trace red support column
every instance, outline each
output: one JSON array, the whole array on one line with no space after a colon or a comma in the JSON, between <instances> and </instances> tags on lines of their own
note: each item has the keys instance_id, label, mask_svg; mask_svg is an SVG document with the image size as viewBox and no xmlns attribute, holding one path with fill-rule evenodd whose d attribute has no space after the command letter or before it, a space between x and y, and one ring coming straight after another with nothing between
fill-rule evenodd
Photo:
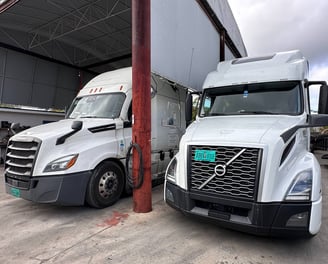
<instances>
[{"instance_id":1,"label":"red support column","mask_svg":"<svg viewBox=\"0 0 328 264\"><path fill-rule=\"evenodd\" d=\"M132 0L132 90L133 110L134 122L132 132L132 141L141 147L143 159L143 164L139 164L139 159L137 151L133 151L133 176L135 183L137 181L139 166L143 166L144 170L144 180L142 186L138 189L134 189L133 194L133 208L135 212L140 213L150 212L152 210L151 189L151 93L150 89L151 83L150 39L150 0Z\"/></svg>"}]
</instances>

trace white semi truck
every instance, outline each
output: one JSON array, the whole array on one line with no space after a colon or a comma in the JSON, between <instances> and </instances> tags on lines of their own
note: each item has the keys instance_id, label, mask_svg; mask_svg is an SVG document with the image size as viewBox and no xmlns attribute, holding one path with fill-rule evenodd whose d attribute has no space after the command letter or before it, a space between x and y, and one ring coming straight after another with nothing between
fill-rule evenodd
<instances>
[{"instance_id":1,"label":"white semi truck","mask_svg":"<svg viewBox=\"0 0 328 264\"><path fill-rule=\"evenodd\" d=\"M165 177L164 198L168 205L187 214L207 219L229 228L262 235L290 235L311 236L317 234L320 228L322 213L322 196L320 167L315 157L310 151L310 127L328 125L327 112L327 87L325 82L311 82L307 81L308 71L308 62L299 51L290 51L257 58L243 58L219 63L216 71L209 73L203 85L203 92L197 119L187 129L180 142L179 151L169 164ZM322 84L318 115L311 114L309 98L309 86Z\"/></svg>"},{"instance_id":2,"label":"white semi truck","mask_svg":"<svg viewBox=\"0 0 328 264\"><path fill-rule=\"evenodd\" d=\"M132 128L132 67L101 74L90 81L79 93L70 107L64 120L31 128L13 136L8 143L5 165L5 176L6 192L15 196L41 203L52 203L64 205L82 205L86 203L95 208L101 208L106 207L116 202L124 191L129 189L128 185L126 163L127 150L131 142ZM151 138L152 156L152 176L154 180L164 178L166 168L170 160L177 151L179 141L186 128L185 109L187 89L154 73L151 76L151 86L148 91L152 94L151 104L152 118Z\"/></svg>"}]
</instances>

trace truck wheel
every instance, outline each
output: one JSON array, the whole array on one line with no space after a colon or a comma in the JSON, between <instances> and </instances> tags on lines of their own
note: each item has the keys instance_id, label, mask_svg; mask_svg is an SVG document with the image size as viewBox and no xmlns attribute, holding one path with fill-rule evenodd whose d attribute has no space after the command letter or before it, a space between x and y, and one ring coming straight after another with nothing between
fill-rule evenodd
<instances>
[{"instance_id":1,"label":"truck wheel","mask_svg":"<svg viewBox=\"0 0 328 264\"><path fill-rule=\"evenodd\" d=\"M98 208L104 208L109 206L115 203L120 197L122 193L124 186L124 174L122 170L119 165L111 161L106 161L97 167L94 172L90 179L87 189L86 197L86 201L91 207Z\"/></svg>"}]
</instances>

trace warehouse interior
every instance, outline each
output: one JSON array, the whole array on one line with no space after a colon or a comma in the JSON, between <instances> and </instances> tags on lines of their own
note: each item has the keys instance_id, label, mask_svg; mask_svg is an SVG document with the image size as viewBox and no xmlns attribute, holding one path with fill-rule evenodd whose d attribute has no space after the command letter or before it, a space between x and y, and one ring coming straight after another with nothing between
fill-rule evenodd
<instances>
[{"instance_id":1,"label":"warehouse interior","mask_svg":"<svg viewBox=\"0 0 328 264\"><path fill-rule=\"evenodd\" d=\"M65 111L79 91L89 80L100 73L132 65L132 37L131 0L75 0L71 1L49 0L6 0L0 2L0 97L1 131L0 138L4 147L9 136L7 130L11 123L19 123L25 128L65 118ZM247 53L238 28L227 1L205 0L163 1L151 0L151 58L152 70L195 90L199 90L207 73L216 67L217 61L246 56ZM185 19L180 19L182 14Z\"/></svg>"},{"instance_id":2,"label":"warehouse interior","mask_svg":"<svg viewBox=\"0 0 328 264\"><path fill-rule=\"evenodd\" d=\"M86 82L99 73L131 65L131 1L124 0L110 1L60 1L54 0L42 1L23 0L25 1L16 1L8 10L3 10L0 16L0 59L4 63L0 63L1 103L20 105L26 105L44 108L62 109L69 104L79 90Z\"/></svg>"},{"instance_id":3,"label":"warehouse interior","mask_svg":"<svg viewBox=\"0 0 328 264\"><path fill-rule=\"evenodd\" d=\"M85 0L62 1L58 0L7 0L1 5L0 16L0 104L23 105L45 108L63 109L68 106L78 91L86 82L99 73L132 65L131 36L131 0L99 0L95 1ZM212 17L212 27L218 31L218 42L224 38L225 47L221 47L221 57L225 49L226 57L236 57L245 56L246 52L234 21L230 22L232 14L227 2L223 1L218 5L216 1L204 1L198 0L191 3L198 13L207 13L207 17ZM153 13L162 8L156 0L152 2ZM214 15L213 8L218 8L221 13L222 19ZM153 27L159 27L154 20L158 16L153 14L152 18ZM234 30L226 29L224 23L232 26ZM172 16L176 16L178 11L172 10ZM163 9L163 17L168 16Z\"/></svg>"}]
</instances>

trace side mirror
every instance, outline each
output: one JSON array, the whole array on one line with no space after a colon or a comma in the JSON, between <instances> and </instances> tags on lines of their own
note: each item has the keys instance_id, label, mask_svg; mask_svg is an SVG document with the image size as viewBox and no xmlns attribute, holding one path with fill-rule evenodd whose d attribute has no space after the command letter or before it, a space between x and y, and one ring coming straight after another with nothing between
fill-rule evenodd
<instances>
[{"instance_id":1,"label":"side mirror","mask_svg":"<svg viewBox=\"0 0 328 264\"><path fill-rule=\"evenodd\" d=\"M186 103L186 122L187 126L189 125L195 120L197 113L199 105L200 95L201 97L201 93L200 91L196 91L190 92L190 90L187 94Z\"/></svg>"},{"instance_id":2,"label":"side mirror","mask_svg":"<svg viewBox=\"0 0 328 264\"><path fill-rule=\"evenodd\" d=\"M68 138L76 133L82 129L83 123L82 121L74 121L71 126L71 129L74 130L70 132L61 136L62 137L57 138L56 142L56 146L57 145L63 144L66 140Z\"/></svg>"},{"instance_id":3,"label":"side mirror","mask_svg":"<svg viewBox=\"0 0 328 264\"><path fill-rule=\"evenodd\" d=\"M328 87L325 81L308 81L305 83L305 87L308 88L312 85L321 85L320 90L319 98L318 113L317 115L311 115L310 113L309 117L308 124L300 125L295 126L289 129L280 135L284 141L286 143L290 138L298 129L303 128L318 127L327 126L328 124Z\"/></svg>"},{"instance_id":4,"label":"side mirror","mask_svg":"<svg viewBox=\"0 0 328 264\"><path fill-rule=\"evenodd\" d=\"M186 109L185 107L186 115L186 121L187 127L192 121L192 96L189 92L187 95L186 104Z\"/></svg>"},{"instance_id":5,"label":"side mirror","mask_svg":"<svg viewBox=\"0 0 328 264\"><path fill-rule=\"evenodd\" d=\"M328 124L328 115L324 114L320 114L316 115L311 115L309 120L309 124L308 127L318 127L327 126Z\"/></svg>"},{"instance_id":6,"label":"side mirror","mask_svg":"<svg viewBox=\"0 0 328 264\"><path fill-rule=\"evenodd\" d=\"M81 130L82 128L83 122L81 121L74 121L71 126L72 130L77 131Z\"/></svg>"},{"instance_id":7,"label":"side mirror","mask_svg":"<svg viewBox=\"0 0 328 264\"><path fill-rule=\"evenodd\" d=\"M284 141L286 143L297 130L301 128L320 127L328 125L328 115L323 114L319 114L317 115L310 115L309 118L309 122L308 124L300 125L295 126L289 129L280 135Z\"/></svg>"},{"instance_id":8,"label":"side mirror","mask_svg":"<svg viewBox=\"0 0 328 264\"><path fill-rule=\"evenodd\" d=\"M319 101L318 110L318 114L328 114L328 86L326 85L322 85L320 88Z\"/></svg>"}]
</instances>

